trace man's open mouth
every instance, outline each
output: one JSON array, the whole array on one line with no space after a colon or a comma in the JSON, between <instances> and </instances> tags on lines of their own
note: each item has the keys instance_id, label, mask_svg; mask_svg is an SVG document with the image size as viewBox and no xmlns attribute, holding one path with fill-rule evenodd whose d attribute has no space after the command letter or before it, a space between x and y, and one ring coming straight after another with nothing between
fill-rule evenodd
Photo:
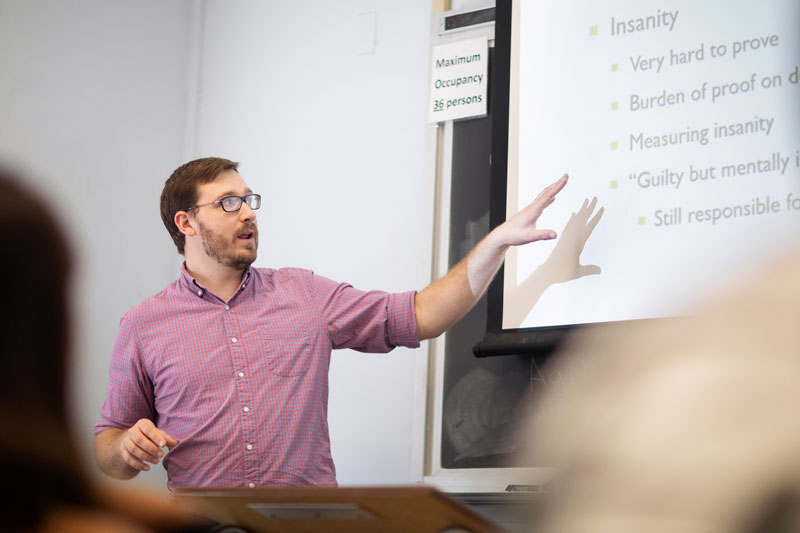
<instances>
[{"instance_id":1,"label":"man's open mouth","mask_svg":"<svg viewBox=\"0 0 800 533\"><path fill-rule=\"evenodd\" d=\"M254 236L254 232L246 232L238 235L237 236L238 239L246 240L250 239Z\"/></svg>"}]
</instances>

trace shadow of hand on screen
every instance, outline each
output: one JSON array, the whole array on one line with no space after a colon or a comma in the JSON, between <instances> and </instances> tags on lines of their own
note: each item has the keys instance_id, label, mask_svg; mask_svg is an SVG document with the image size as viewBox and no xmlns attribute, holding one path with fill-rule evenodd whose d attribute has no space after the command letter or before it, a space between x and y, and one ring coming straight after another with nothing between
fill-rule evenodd
<instances>
[{"instance_id":1,"label":"shadow of hand on screen","mask_svg":"<svg viewBox=\"0 0 800 533\"><path fill-rule=\"evenodd\" d=\"M601 274L601 268L596 265L580 265L580 256L589 237L599 222L604 212L603 206L592 217L597 203L596 197L590 201L586 198L578 212L571 215L550 255L528 278L511 293L505 295L506 302L504 316L507 320L508 328L518 328L549 285L575 280L585 276Z\"/></svg>"}]
</instances>

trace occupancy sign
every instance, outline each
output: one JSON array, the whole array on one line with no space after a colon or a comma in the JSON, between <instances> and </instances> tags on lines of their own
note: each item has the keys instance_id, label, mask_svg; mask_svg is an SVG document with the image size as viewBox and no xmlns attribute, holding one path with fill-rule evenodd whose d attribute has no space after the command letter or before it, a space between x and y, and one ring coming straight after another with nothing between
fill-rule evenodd
<instances>
[{"instance_id":1,"label":"occupancy sign","mask_svg":"<svg viewBox=\"0 0 800 533\"><path fill-rule=\"evenodd\" d=\"M431 86L429 109L429 122L436 122L485 115L487 111L487 88L488 42L486 37L482 37L433 47Z\"/></svg>"}]
</instances>

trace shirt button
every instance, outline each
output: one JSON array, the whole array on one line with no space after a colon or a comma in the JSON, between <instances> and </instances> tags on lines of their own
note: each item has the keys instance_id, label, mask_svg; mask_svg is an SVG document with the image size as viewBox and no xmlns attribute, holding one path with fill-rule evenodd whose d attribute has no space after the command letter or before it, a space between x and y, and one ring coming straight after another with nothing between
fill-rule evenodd
<instances>
[{"instance_id":1,"label":"shirt button","mask_svg":"<svg viewBox=\"0 0 800 533\"><path fill-rule=\"evenodd\" d=\"M231 340L234 344L235 343L237 342L237 338L236 337L232 337Z\"/></svg>"},{"instance_id":2,"label":"shirt button","mask_svg":"<svg viewBox=\"0 0 800 533\"><path fill-rule=\"evenodd\" d=\"M252 450L253 448L254 447L250 444L249 443L246 447L247 450Z\"/></svg>"},{"instance_id":3,"label":"shirt button","mask_svg":"<svg viewBox=\"0 0 800 533\"><path fill-rule=\"evenodd\" d=\"M202 290L198 290L197 293L197 295L201 297L203 293Z\"/></svg>"},{"instance_id":4,"label":"shirt button","mask_svg":"<svg viewBox=\"0 0 800 533\"><path fill-rule=\"evenodd\" d=\"M243 409L244 412L249 412L249 407L245 406Z\"/></svg>"},{"instance_id":5,"label":"shirt button","mask_svg":"<svg viewBox=\"0 0 800 533\"><path fill-rule=\"evenodd\" d=\"M243 372L239 372L238 375L240 377L244 377L244 373Z\"/></svg>"},{"instance_id":6,"label":"shirt button","mask_svg":"<svg viewBox=\"0 0 800 533\"><path fill-rule=\"evenodd\" d=\"M229 305L225 305L225 310L229 310L230 309Z\"/></svg>"},{"instance_id":7,"label":"shirt button","mask_svg":"<svg viewBox=\"0 0 800 533\"><path fill-rule=\"evenodd\" d=\"M249 483L248 487L250 488L254 488L255 487L254 483L250 482L252 483Z\"/></svg>"}]
</instances>

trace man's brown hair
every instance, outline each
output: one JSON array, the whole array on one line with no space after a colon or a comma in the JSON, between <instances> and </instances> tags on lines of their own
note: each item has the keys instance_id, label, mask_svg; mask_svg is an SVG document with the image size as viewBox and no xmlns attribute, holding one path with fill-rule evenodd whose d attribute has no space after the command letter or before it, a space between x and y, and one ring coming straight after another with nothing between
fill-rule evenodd
<instances>
[{"instance_id":1,"label":"man's brown hair","mask_svg":"<svg viewBox=\"0 0 800 533\"><path fill-rule=\"evenodd\" d=\"M197 190L199 185L211 182L221 173L227 170L238 171L238 163L220 157L209 157L194 160L186 163L177 168L166 181L160 199L160 211L162 220L174 242L180 254L184 254L185 240L185 235L179 231L174 221L174 216L178 211L185 210L195 205L197 201Z\"/></svg>"}]
</instances>

